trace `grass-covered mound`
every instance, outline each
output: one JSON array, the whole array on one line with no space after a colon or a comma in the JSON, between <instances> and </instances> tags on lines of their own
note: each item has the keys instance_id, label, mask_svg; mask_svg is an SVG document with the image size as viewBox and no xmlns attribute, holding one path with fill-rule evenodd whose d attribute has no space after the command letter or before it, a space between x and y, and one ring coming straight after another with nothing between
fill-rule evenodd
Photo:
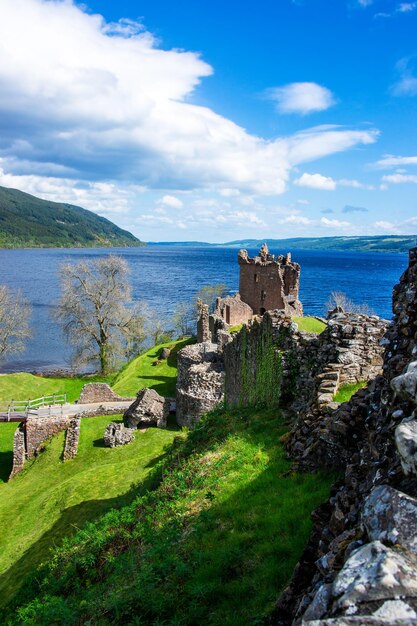
<instances>
[{"instance_id":1,"label":"grass-covered mound","mask_svg":"<svg viewBox=\"0 0 417 626\"><path fill-rule=\"evenodd\" d=\"M311 529L310 512L328 496L333 476L329 474L299 474L291 471L291 464L286 460L280 439L285 430L275 411L218 412L208 415L185 440L175 441L170 452L154 471L155 490L141 493L131 505L109 513L65 542L20 595L17 607L11 607L2 624L63 624L70 626L81 624L99 624L243 626L259 623L261 617L270 613L278 594L290 577L292 570L304 547Z\"/></svg>"},{"instance_id":2,"label":"grass-covered mound","mask_svg":"<svg viewBox=\"0 0 417 626\"><path fill-rule=\"evenodd\" d=\"M123 396L136 394L139 389L144 388L154 388L161 396L175 396L175 392L177 372L177 357L178 351L195 340L192 339L184 339L155 346L128 363L114 379L112 383L112 387L116 393ZM159 360L160 355L163 348L171 348L171 353L167 360Z\"/></svg>"},{"instance_id":3,"label":"grass-covered mound","mask_svg":"<svg viewBox=\"0 0 417 626\"><path fill-rule=\"evenodd\" d=\"M326 324L320 320L314 317L308 316L303 317L296 317L292 319L298 326L299 330L315 334L319 334L325 330Z\"/></svg>"},{"instance_id":4,"label":"grass-covered mound","mask_svg":"<svg viewBox=\"0 0 417 626\"><path fill-rule=\"evenodd\" d=\"M61 459L64 440L64 432L53 438L37 459L27 462L24 471L7 484L0 483L0 583L0 605L9 599L19 588L29 571L47 558L50 548L60 544L64 537L75 533L86 521L93 520L114 506L120 506L132 500L131 485L143 480L178 432L174 430L149 429L144 433L138 432L134 441L129 445L113 449L105 448L102 437L107 424L117 418L106 416L82 420L80 442L77 458L63 463ZM16 428L16 424L0 424L1 434L8 428ZM6 468L9 474L11 465Z\"/></svg>"}]
</instances>

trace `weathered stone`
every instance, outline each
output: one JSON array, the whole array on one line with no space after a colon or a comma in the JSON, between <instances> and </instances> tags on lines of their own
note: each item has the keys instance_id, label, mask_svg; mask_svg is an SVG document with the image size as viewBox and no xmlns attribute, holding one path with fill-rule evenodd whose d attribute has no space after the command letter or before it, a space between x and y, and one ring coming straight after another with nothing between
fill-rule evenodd
<instances>
[{"instance_id":1,"label":"weathered stone","mask_svg":"<svg viewBox=\"0 0 417 626\"><path fill-rule=\"evenodd\" d=\"M395 431L395 440L398 453L400 457L401 465L403 470L406 475L412 474L417 475L417 420L408 418L402 421Z\"/></svg>"},{"instance_id":2,"label":"weathered stone","mask_svg":"<svg viewBox=\"0 0 417 626\"><path fill-rule=\"evenodd\" d=\"M165 347L161 349L160 355L160 359L164 360L168 359L171 354L171 349L167 347Z\"/></svg>"},{"instance_id":3,"label":"weathered stone","mask_svg":"<svg viewBox=\"0 0 417 626\"><path fill-rule=\"evenodd\" d=\"M80 417L75 417L70 420L67 428L66 433L65 443L63 457L64 461L75 458L77 454L80 435L81 419Z\"/></svg>"},{"instance_id":4,"label":"weathered stone","mask_svg":"<svg viewBox=\"0 0 417 626\"><path fill-rule=\"evenodd\" d=\"M311 603L307 609L304 615L304 621L315 620L319 619L325 615L329 607L330 602L332 595L332 584L328 583L320 586L313 599Z\"/></svg>"},{"instance_id":5,"label":"weathered stone","mask_svg":"<svg viewBox=\"0 0 417 626\"><path fill-rule=\"evenodd\" d=\"M405 373L392 379L391 382L391 388L396 394L402 398L417 404L417 361L412 361L408 366Z\"/></svg>"},{"instance_id":6,"label":"weathered stone","mask_svg":"<svg viewBox=\"0 0 417 626\"><path fill-rule=\"evenodd\" d=\"M112 422L106 427L103 438L105 446L112 448L130 443L135 437L134 433L136 429L134 428L128 428L121 423Z\"/></svg>"},{"instance_id":7,"label":"weathered stone","mask_svg":"<svg viewBox=\"0 0 417 626\"><path fill-rule=\"evenodd\" d=\"M369 616L344 616L340 617L309 621L302 621L302 626L417 626L417 619L403 618L394 619Z\"/></svg>"},{"instance_id":8,"label":"weathered stone","mask_svg":"<svg viewBox=\"0 0 417 626\"><path fill-rule=\"evenodd\" d=\"M158 394L155 390L146 388L139 391L136 399L128 409L124 412L124 423L127 428L135 428L155 425L160 428L165 428L169 411L169 401Z\"/></svg>"},{"instance_id":9,"label":"weathered stone","mask_svg":"<svg viewBox=\"0 0 417 626\"><path fill-rule=\"evenodd\" d=\"M114 402L123 401L130 398L124 398L115 393L107 383L89 383L83 386L78 402L80 404L89 404L101 402Z\"/></svg>"},{"instance_id":10,"label":"weathered stone","mask_svg":"<svg viewBox=\"0 0 417 626\"><path fill-rule=\"evenodd\" d=\"M394 550L384 545L379 541L374 541L354 551L336 578L333 585L333 594L337 599L335 605L336 609L346 609L364 602L369 602L373 600L383 600L398 597L417 597L417 581L416 574L417 560L413 555Z\"/></svg>"},{"instance_id":11,"label":"weathered stone","mask_svg":"<svg viewBox=\"0 0 417 626\"><path fill-rule=\"evenodd\" d=\"M417 500L387 485L381 485L374 488L365 501L362 514L362 521L371 540L377 540L390 545L399 545L404 548L413 551L417 556Z\"/></svg>"}]
</instances>

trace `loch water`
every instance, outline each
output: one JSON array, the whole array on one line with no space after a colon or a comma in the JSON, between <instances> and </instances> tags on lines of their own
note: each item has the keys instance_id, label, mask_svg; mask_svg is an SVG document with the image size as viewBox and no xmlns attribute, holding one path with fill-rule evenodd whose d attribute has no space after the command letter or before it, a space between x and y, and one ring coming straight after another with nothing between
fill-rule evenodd
<instances>
[{"instance_id":1,"label":"loch water","mask_svg":"<svg viewBox=\"0 0 417 626\"><path fill-rule=\"evenodd\" d=\"M149 246L141 248L119 249L34 249L0 250L0 283L21 290L33 307L31 322L33 334L24 352L0 364L0 372L39 371L69 366L70 349L52 315L59 298L59 267L63 263L92 259L112 253L120 255L128 261L131 269L131 281L135 300L147 302L149 306L163 316L171 316L178 301L191 301L201 286L217 283L225 283L230 293L238 291L239 272L236 248L217 247ZM407 265L407 255L400 254L292 250L292 259L301 264L300 298L303 303L305 314L324 315L326 302L331 292L336 290L343 292L356 303L367 303L376 314L387 319L391 318L392 289ZM270 250L274 253L285 253L287 250ZM252 255L257 250L248 250Z\"/></svg>"}]
</instances>

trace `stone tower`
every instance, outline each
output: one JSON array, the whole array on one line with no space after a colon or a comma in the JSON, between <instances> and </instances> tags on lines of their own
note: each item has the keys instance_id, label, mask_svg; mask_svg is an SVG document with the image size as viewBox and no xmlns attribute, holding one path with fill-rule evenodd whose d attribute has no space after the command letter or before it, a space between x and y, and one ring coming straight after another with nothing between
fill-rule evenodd
<instances>
[{"instance_id":1,"label":"stone tower","mask_svg":"<svg viewBox=\"0 0 417 626\"><path fill-rule=\"evenodd\" d=\"M239 291L241 300L251 307L255 315L262 315L267 311L277 309L284 310L288 314L294 316L302 316L303 312L302 305L298 298L300 274L300 265L291 261L289 252L285 257L281 255L277 257L270 254L267 245L263 244L257 256L250 258L246 250L240 250L238 257L240 269L240 278Z\"/></svg>"}]
</instances>

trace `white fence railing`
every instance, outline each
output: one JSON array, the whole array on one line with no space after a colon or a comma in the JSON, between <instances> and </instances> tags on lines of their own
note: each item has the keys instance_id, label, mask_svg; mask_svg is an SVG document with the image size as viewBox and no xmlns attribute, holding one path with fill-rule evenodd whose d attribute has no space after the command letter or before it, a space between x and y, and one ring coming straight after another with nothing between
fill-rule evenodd
<instances>
[{"instance_id":1,"label":"white fence railing","mask_svg":"<svg viewBox=\"0 0 417 626\"><path fill-rule=\"evenodd\" d=\"M47 417L49 408L49 415L51 415L55 407L61 406L61 413L62 415L64 405L67 401L67 397L66 394L52 394L54 395L40 397L32 400L18 401L13 400L7 404L0 404L0 414L7 415L9 421L12 416L26 417L30 414L38 413L42 409L46 407L46 411L42 411Z\"/></svg>"}]
</instances>

